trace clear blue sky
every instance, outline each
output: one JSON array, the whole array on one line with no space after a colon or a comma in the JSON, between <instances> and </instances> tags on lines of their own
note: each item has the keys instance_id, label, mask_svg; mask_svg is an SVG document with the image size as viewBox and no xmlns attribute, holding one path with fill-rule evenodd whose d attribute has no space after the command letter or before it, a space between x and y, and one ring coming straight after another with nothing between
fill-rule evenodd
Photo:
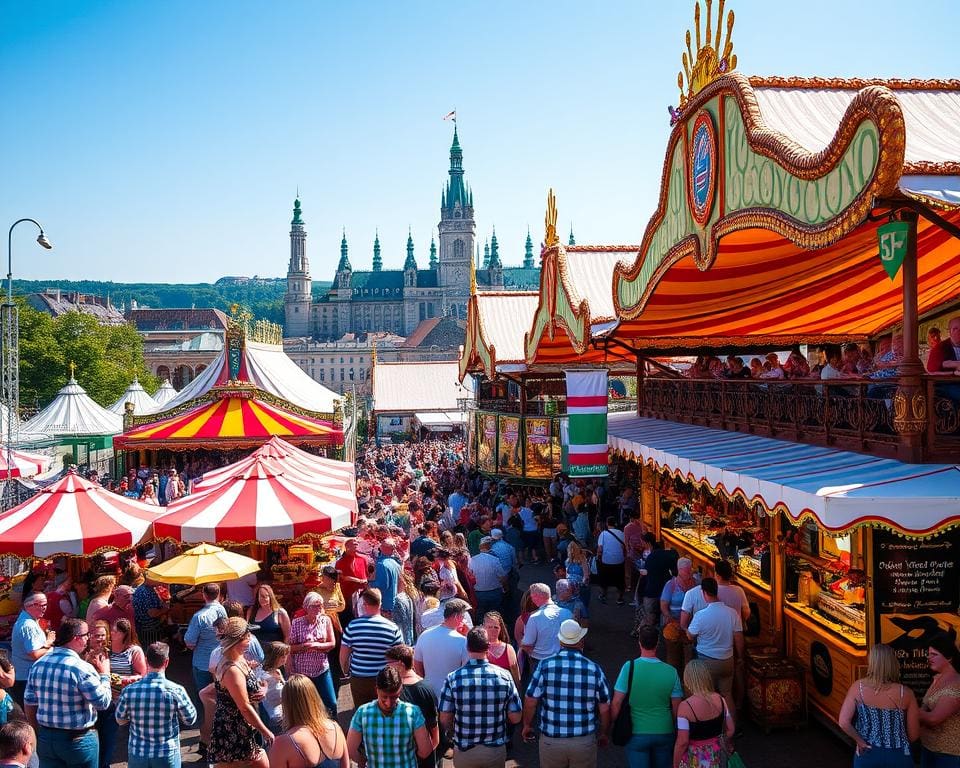
<instances>
[{"instance_id":1,"label":"clear blue sky","mask_svg":"<svg viewBox=\"0 0 960 768\"><path fill-rule=\"evenodd\" d=\"M473 188L481 237L495 224L505 263L519 264L528 223L537 244L542 236L546 190L554 186L563 233L572 221L580 243L637 243L654 206L685 31L693 23L693 1L415 2L82 1L0 3L0 169L0 224L30 215L42 221L56 249L41 252L25 224L14 233L14 274L23 278L77 278L177 282L211 281L226 274L285 274L292 201L299 184L308 234L308 254L315 280L333 277L342 226L346 226L354 269L369 268L374 230L379 227L386 267L400 267L409 224L423 265L439 212L452 126L440 118L456 107L467 176ZM733 44L745 74L948 77L960 75L954 58L960 3L942 0L905 4L901 0L784 2L728 0L737 15Z\"/></svg>"}]
</instances>

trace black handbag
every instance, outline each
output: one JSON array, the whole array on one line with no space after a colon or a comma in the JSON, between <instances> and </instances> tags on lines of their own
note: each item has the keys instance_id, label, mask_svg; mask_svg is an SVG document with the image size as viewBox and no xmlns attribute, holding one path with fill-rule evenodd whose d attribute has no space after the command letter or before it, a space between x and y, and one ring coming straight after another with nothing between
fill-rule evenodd
<instances>
[{"instance_id":1,"label":"black handbag","mask_svg":"<svg viewBox=\"0 0 960 768\"><path fill-rule=\"evenodd\" d=\"M624 702L616 719L612 728L611 739L614 745L623 747L629 742L632 737L632 718L630 704L630 698L634 669L636 662L631 660L628 681L628 686Z\"/></svg>"}]
</instances>

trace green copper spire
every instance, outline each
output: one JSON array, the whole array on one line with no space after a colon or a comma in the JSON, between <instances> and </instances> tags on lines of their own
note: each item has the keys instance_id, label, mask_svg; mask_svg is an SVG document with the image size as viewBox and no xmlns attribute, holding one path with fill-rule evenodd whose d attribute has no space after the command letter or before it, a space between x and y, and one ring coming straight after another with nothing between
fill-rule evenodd
<instances>
[{"instance_id":1,"label":"green copper spire","mask_svg":"<svg viewBox=\"0 0 960 768\"><path fill-rule=\"evenodd\" d=\"M449 179L442 197L442 209L451 211L459 205L463 210L473 207L472 195L463 178L464 174L462 165L463 153L459 141L456 125L450 152L450 160Z\"/></svg>"},{"instance_id":2,"label":"green copper spire","mask_svg":"<svg viewBox=\"0 0 960 768\"><path fill-rule=\"evenodd\" d=\"M408 237L406 245L406 259L404 265L404 270L417 269L417 266L414 255L414 244L412 238L412 234L408 228Z\"/></svg>"},{"instance_id":3,"label":"green copper spire","mask_svg":"<svg viewBox=\"0 0 960 768\"><path fill-rule=\"evenodd\" d=\"M298 197L294 200L293 218L291 224L294 225L299 225L303 226L304 222L302 218L301 203Z\"/></svg>"},{"instance_id":4,"label":"green copper spire","mask_svg":"<svg viewBox=\"0 0 960 768\"><path fill-rule=\"evenodd\" d=\"M348 270L353 271L348 258L348 246L345 234L345 229L344 227L340 248L341 254L337 269L338 272Z\"/></svg>"},{"instance_id":5,"label":"green copper spire","mask_svg":"<svg viewBox=\"0 0 960 768\"><path fill-rule=\"evenodd\" d=\"M429 261L429 268L432 270L436 269L438 265L437 252L435 241L431 234L431 239Z\"/></svg>"},{"instance_id":6,"label":"green copper spire","mask_svg":"<svg viewBox=\"0 0 960 768\"><path fill-rule=\"evenodd\" d=\"M568 242L568 246L575 246L576 244L572 223L571 224Z\"/></svg>"},{"instance_id":7,"label":"green copper spire","mask_svg":"<svg viewBox=\"0 0 960 768\"><path fill-rule=\"evenodd\" d=\"M484 249L484 253L482 265L483 269L490 269L490 245L488 240L485 240Z\"/></svg>"},{"instance_id":8,"label":"green copper spire","mask_svg":"<svg viewBox=\"0 0 960 768\"><path fill-rule=\"evenodd\" d=\"M497 269L502 268L502 266L499 255L498 244L494 226L490 243L490 260L489 267L492 269Z\"/></svg>"},{"instance_id":9,"label":"green copper spire","mask_svg":"<svg viewBox=\"0 0 960 768\"><path fill-rule=\"evenodd\" d=\"M382 267L381 248L377 231L375 235L375 239L373 249L373 253L372 268L374 272L382 271Z\"/></svg>"},{"instance_id":10,"label":"green copper spire","mask_svg":"<svg viewBox=\"0 0 960 768\"><path fill-rule=\"evenodd\" d=\"M525 245L525 252L523 264L523 269L533 269L535 266L533 252L533 245L529 227L529 225Z\"/></svg>"}]
</instances>

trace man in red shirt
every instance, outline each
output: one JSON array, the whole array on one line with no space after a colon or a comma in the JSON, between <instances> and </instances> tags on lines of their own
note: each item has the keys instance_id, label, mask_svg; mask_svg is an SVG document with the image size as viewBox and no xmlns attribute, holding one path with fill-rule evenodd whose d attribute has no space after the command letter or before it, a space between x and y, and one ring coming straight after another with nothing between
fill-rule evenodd
<instances>
[{"instance_id":1,"label":"man in red shirt","mask_svg":"<svg viewBox=\"0 0 960 768\"><path fill-rule=\"evenodd\" d=\"M930 349L927 363L927 370L931 373L955 373L960 367L960 315L950 319L948 326L949 337Z\"/></svg>"},{"instance_id":2,"label":"man in red shirt","mask_svg":"<svg viewBox=\"0 0 960 768\"><path fill-rule=\"evenodd\" d=\"M112 603L106 607L99 610L92 616L92 620L106 620L111 628L119 618L126 618L131 622L131 626L134 626L134 615L132 602L133 588L127 585L120 585L114 590Z\"/></svg>"},{"instance_id":3,"label":"man in red shirt","mask_svg":"<svg viewBox=\"0 0 960 768\"><path fill-rule=\"evenodd\" d=\"M336 569L340 574L339 581L346 605L345 609L340 614L341 626L346 626L355 616L353 609L353 595L367 587L367 575L369 563L368 559L357 551L358 543L354 537L346 540L344 546L345 552L336 563Z\"/></svg>"}]
</instances>

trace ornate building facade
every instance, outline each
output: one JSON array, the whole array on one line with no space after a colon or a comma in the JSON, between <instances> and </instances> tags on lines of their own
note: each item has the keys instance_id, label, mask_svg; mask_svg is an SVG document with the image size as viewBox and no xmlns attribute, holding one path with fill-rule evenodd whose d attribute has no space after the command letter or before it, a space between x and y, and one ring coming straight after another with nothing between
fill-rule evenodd
<instances>
[{"instance_id":1,"label":"ornate building facade","mask_svg":"<svg viewBox=\"0 0 960 768\"><path fill-rule=\"evenodd\" d=\"M342 235L339 261L332 287L316 301L312 296L312 280L306 250L306 232L299 198L295 202L290 234L290 255L285 298L285 338L303 337L332 342L347 334L392 333L405 338L423 321L436 317L448 317L464 321L469 296L471 262L476 252L479 261L473 193L464 177L462 148L455 127L450 154L449 176L442 193L438 239L431 237L427 268L418 267L412 234L408 233L404 266L401 270L383 270L379 236L374 241L370 271L354 270L350 260L346 232ZM478 289L529 290L539 287L539 270L534 264L532 242L528 234L523 267L503 268L500 255L495 232L485 246L483 262L475 267Z\"/></svg>"}]
</instances>

